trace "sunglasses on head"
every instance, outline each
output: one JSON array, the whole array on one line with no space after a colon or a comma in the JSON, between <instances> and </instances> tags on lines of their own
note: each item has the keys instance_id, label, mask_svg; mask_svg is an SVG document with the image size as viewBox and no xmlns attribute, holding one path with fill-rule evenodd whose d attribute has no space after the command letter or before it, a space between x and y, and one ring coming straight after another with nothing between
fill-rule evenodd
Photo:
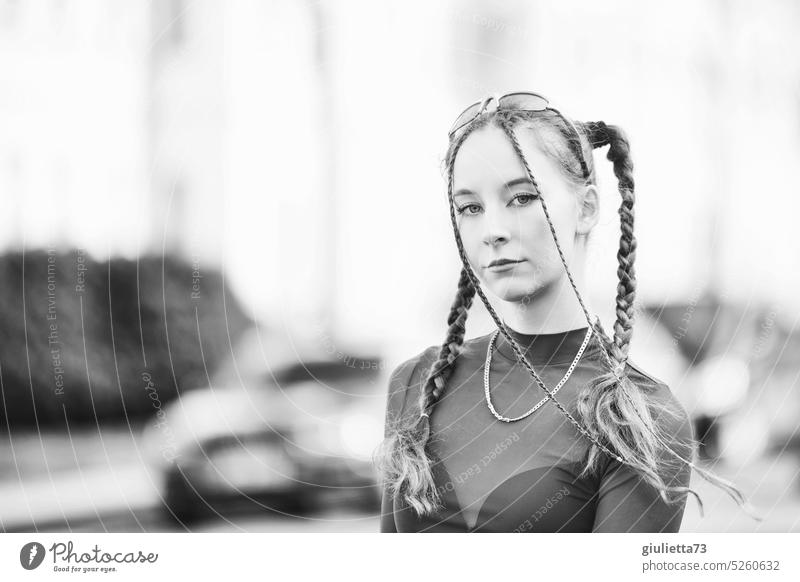
<instances>
[{"instance_id":1,"label":"sunglasses on head","mask_svg":"<svg viewBox=\"0 0 800 582\"><path fill-rule=\"evenodd\" d=\"M451 139L455 133L464 128L477 119L487 108L491 101L495 101L498 111L502 109L524 111L551 111L558 115L566 124L573 134L575 142L570 144L580 162L585 180L589 178L589 173L582 149L579 134L573 123L561 114L557 109L550 107L548 99L540 94L532 92L513 92L500 96L494 95L485 98L469 106L457 117L447 136Z\"/></svg>"},{"instance_id":2,"label":"sunglasses on head","mask_svg":"<svg viewBox=\"0 0 800 582\"><path fill-rule=\"evenodd\" d=\"M528 92L515 92L500 96L494 95L485 98L469 106L457 117L448 134L450 138L458 131L476 119L481 114L485 111L491 101L495 101L498 109L512 109L526 111L543 111L548 109L549 103L545 97L536 93Z\"/></svg>"}]
</instances>

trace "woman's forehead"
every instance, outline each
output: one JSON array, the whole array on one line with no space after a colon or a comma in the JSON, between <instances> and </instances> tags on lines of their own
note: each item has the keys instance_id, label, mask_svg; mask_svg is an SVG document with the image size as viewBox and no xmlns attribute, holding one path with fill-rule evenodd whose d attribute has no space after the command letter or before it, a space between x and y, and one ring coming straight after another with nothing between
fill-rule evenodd
<instances>
[{"instance_id":1,"label":"woman's forehead","mask_svg":"<svg viewBox=\"0 0 800 582\"><path fill-rule=\"evenodd\" d=\"M510 139L500 127L488 126L475 131L467 137L457 154L453 168L455 189L477 191L485 189L497 189L521 177L527 177L525 167L515 150ZM554 164L537 146L532 132L515 130L525 157L536 180L546 181L556 168Z\"/></svg>"}]
</instances>

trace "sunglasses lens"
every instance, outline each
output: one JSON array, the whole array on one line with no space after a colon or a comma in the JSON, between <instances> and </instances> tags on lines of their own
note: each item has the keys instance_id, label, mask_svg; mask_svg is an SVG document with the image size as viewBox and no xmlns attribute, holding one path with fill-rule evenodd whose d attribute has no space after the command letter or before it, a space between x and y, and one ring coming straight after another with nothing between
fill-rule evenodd
<instances>
[{"instance_id":1,"label":"sunglasses lens","mask_svg":"<svg viewBox=\"0 0 800 582\"><path fill-rule=\"evenodd\" d=\"M548 106L548 102L546 98L537 94L531 93L512 93L501 98L501 106L505 108L532 111L538 111L545 110Z\"/></svg>"},{"instance_id":2,"label":"sunglasses lens","mask_svg":"<svg viewBox=\"0 0 800 582\"><path fill-rule=\"evenodd\" d=\"M471 121L477 115L480 110L481 103L476 103L465 110L456 120L450 129L449 134L452 135L456 131Z\"/></svg>"}]
</instances>

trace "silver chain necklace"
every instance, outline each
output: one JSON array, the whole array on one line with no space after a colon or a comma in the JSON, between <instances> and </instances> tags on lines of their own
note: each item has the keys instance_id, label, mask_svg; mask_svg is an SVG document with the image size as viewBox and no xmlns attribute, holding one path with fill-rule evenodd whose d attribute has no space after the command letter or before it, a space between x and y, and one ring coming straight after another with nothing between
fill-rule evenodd
<instances>
[{"instance_id":1,"label":"silver chain necklace","mask_svg":"<svg viewBox=\"0 0 800 582\"><path fill-rule=\"evenodd\" d=\"M505 417L498 413L491 402L490 391L489 376L492 357L493 347L500 330L498 329L493 334L488 344L487 353L484 370L484 380L485 398L488 406L493 415L499 420L507 423L521 420L527 417L540 408L550 397L545 397L526 413L514 418ZM589 342L592 334L592 327L589 326L583 342L578 352L563 378L551 392L554 396L566 382L572 374Z\"/></svg>"}]
</instances>

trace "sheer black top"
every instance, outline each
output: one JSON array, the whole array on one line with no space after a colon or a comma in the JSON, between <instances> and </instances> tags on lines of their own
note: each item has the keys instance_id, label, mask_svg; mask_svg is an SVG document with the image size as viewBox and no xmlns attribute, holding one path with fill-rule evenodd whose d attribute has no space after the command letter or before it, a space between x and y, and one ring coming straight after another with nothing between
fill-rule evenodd
<instances>
[{"instance_id":1,"label":"sheer black top","mask_svg":"<svg viewBox=\"0 0 800 582\"><path fill-rule=\"evenodd\" d=\"M432 471L445 508L435 514L421 518L399 498L393 498L384 485L380 530L384 532L677 532L680 527L686 498L670 505L661 499L657 491L630 468L603 453L600 472L579 477L581 462L590 442L549 400L524 420L508 423L497 420L486 405L483 376L486 353L491 334L466 341L442 396L431 415L431 449L436 460ZM491 401L500 414L508 418L524 414L546 395L517 359L502 333L495 342L490 373ZM510 330L550 392L566 372L586 336L587 327L560 333L529 335ZM386 415L387 424L401 414L419 415L418 400L423 375L435 360L440 346L432 346L395 368L390 378ZM694 436L688 415L666 384L647 374L629 361L626 368L629 378L638 385L652 389L653 398L680 411L677 419L657 412L656 419L669 435L677 435L679 442L674 449L685 458L693 458ZM576 369L555 396L576 419L575 404L580 389L602 371L600 342L593 335ZM670 456L671 467L664 476L668 484L688 486L692 468Z\"/></svg>"}]
</instances>

